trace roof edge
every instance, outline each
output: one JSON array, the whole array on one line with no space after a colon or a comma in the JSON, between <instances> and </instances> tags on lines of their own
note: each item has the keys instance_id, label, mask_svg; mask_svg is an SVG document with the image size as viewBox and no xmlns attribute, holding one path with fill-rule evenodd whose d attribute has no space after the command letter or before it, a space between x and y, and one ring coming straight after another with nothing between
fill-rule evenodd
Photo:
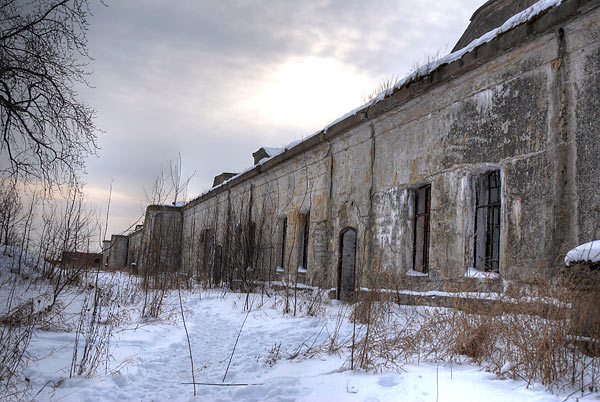
<instances>
[{"instance_id":1,"label":"roof edge","mask_svg":"<svg viewBox=\"0 0 600 402\"><path fill-rule=\"evenodd\" d=\"M488 41L476 43L479 39L484 38L488 33L473 41L469 45L438 60L439 64L426 74L414 73L403 79L392 90L377 97L372 101L361 106L338 119L301 141L294 143L279 154L271 158L267 159L219 185L204 192L181 207L185 210L216 196L290 159L298 154L335 137L365 122L375 118L446 82L453 80L500 56L503 52L524 43L522 39L539 36L567 20L600 6L600 0L563 0L560 4L544 10L529 19L501 32ZM439 62L452 55L463 52L450 62Z\"/></svg>"}]
</instances>

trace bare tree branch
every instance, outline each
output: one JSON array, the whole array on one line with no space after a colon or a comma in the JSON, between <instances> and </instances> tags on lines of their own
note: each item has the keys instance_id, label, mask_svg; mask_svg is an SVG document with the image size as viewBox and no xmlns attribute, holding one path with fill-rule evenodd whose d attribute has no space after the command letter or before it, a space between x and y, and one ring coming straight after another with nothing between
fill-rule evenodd
<instances>
[{"instance_id":1,"label":"bare tree branch","mask_svg":"<svg viewBox=\"0 0 600 402\"><path fill-rule=\"evenodd\" d=\"M55 183L64 183L83 171L86 157L97 152L96 135L97 129L94 123L95 111L80 101L74 88L78 85L87 85L86 76L90 73L86 71L88 59L86 34L88 23L89 9L88 0L42 0L23 2L0 0L0 132L0 173L17 177L21 180L39 180L50 186Z\"/></svg>"}]
</instances>

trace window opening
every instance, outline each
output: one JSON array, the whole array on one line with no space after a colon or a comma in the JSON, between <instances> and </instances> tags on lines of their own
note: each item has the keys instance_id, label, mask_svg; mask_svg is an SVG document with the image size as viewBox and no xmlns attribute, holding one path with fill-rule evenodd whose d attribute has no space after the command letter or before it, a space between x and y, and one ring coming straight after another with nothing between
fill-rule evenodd
<instances>
[{"instance_id":1,"label":"window opening","mask_svg":"<svg viewBox=\"0 0 600 402\"><path fill-rule=\"evenodd\" d=\"M287 217L284 217L282 221L282 241L280 265L278 265L282 268L284 268L286 244L287 227L288 221L287 222Z\"/></svg>"},{"instance_id":2,"label":"window opening","mask_svg":"<svg viewBox=\"0 0 600 402\"><path fill-rule=\"evenodd\" d=\"M210 262L210 258L209 258L211 250L213 246L211 239L211 229L203 229L200 234L201 252L200 250L202 259L199 261L202 265L202 269L208 269Z\"/></svg>"},{"instance_id":3,"label":"window opening","mask_svg":"<svg viewBox=\"0 0 600 402\"><path fill-rule=\"evenodd\" d=\"M476 208L475 231L475 267L487 271L499 272L500 229L501 191L500 173L499 170L495 170L479 177L476 187Z\"/></svg>"},{"instance_id":4,"label":"window opening","mask_svg":"<svg viewBox=\"0 0 600 402\"><path fill-rule=\"evenodd\" d=\"M222 245L218 244L215 250L212 273L212 278L215 284L219 284L221 280L222 272Z\"/></svg>"},{"instance_id":5,"label":"window opening","mask_svg":"<svg viewBox=\"0 0 600 402\"><path fill-rule=\"evenodd\" d=\"M306 213L305 218L303 236L302 262L301 266L305 269L309 268L308 267L308 247L309 241L310 219L310 213Z\"/></svg>"},{"instance_id":6,"label":"window opening","mask_svg":"<svg viewBox=\"0 0 600 402\"><path fill-rule=\"evenodd\" d=\"M430 226L430 211L431 185L426 185L417 189L415 193L415 206L414 229L413 254L413 269L424 273L428 272L429 266L429 248Z\"/></svg>"}]
</instances>

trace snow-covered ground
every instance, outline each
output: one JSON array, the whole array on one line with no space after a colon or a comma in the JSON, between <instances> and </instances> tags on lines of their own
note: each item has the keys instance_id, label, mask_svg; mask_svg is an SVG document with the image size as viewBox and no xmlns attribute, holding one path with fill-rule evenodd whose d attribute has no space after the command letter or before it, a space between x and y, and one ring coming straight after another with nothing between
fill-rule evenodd
<instances>
[{"instance_id":1,"label":"snow-covered ground","mask_svg":"<svg viewBox=\"0 0 600 402\"><path fill-rule=\"evenodd\" d=\"M328 307L333 319L309 317L293 318L268 304L258 307L260 296L253 295L254 304L242 331L224 384L255 384L244 386L197 385L197 400L294 401L479 401L483 398L489 401L557 401L563 399L546 393L541 386L527 388L526 383L500 379L476 366L468 364L447 366L428 363L404 365L401 370L378 373L355 372L348 369L347 353L329 355L325 353L310 359L288 359L301 345L325 342L335 326L335 306ZM192 381L186 336L179 318L165 322L146 323L115 334L111 348L111 374L88 379L79 377L65 380L57 389L47 385L37 399L69 401L96 400L193 400L193 386L183 383ZM187 325L191 340L196 382L221 384L240 328L247 314L243 309L246 296L209 290L200 294L188 294L185 300ZM73 334L40 332L32 343L33 354L45 357L38 365L27 370L33 389L41 387L49 381L54 384L67 377L72 353ZM345 322L342 334L349 336L352 326ZM176 300L169 300L174 309Z\"/></svg>"},{"instance_id":2,"label":"snow-covered ground","mask_svg":"<svg viewBox=\"0 0 600 402\"><path fill-rule=\"evenodd\" d=\"M91 274L77 286L66 290L59 296L65 309L62 326L36 327L28 348L30 359L21 379L28 389L28 397L41 401L185 401L189 400L214 401L479 401L564 401L574 389L565 389L553 395L541 385L501 378L463 359L462 363L445 364L417 360L374 371L350 370L350 349L339 344L348 345L355 329L349 317L351 309L348 305L325 299L313 304L314 297L300 297L297 315L283 313L284 297L273 292L247 295L220 290L182 290L181 294L193 358L195 380L197 396L193 395L190 355L177 290L166 292L159 319L140 318L144 294L135 290L136 279L120 273L101 273L98 278ZM88 325L79 319L83 305L88 301L85 317L90 317L90 300L96 288L104 288L104 295L114 303L99 310L100 323L113 322L109 347L99 354L104 357L92 376L70 375L73 360L81 361L87 331L80 329L78 355L74 358L74 345L79 327ZM26 286L26 281L10 287L15 274L6 275L10 259L0 254L0 267L3 271L0 293L0 312L4 313L10 290L15 289L21 301L31 297L36 300L43 291L42 286ZM570 400L598 400L598 394L583 396L577 391ZM39 303L41 311L51 298L47 297ZM357 333L364 333L364 326L358 326ZM315 315L306 315L310 305ZM399 309L419 309L395 306Z\"/></svg>"}]
</instances>

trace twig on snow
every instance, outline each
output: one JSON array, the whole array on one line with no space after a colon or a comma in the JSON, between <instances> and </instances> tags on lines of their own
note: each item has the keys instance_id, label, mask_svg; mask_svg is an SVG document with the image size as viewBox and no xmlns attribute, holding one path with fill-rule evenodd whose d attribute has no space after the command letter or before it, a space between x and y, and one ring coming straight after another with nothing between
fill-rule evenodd
<instances>
[{"instance_id":1,"label":"twig on snow","mask_svg":"<svg viewBox=\"0 0 600 402\"><path fill-rule=\"evenodd\" d=\"M222 381L224 384L231 362L234 354L240 337L242 331L246 321L249 315L252 310L254 300L253 300L241 326L236 339L230 358Z\"/></svg>"},{"instance_id":2,"label":"twig on snow","mask_svg":"<svg viewBox=\"0 0 600 402\"><path fill-rule=\"evenodd\" d=\"M227 386L225 387L234 386L249 386L264 385L264 383L226 383L228 384L222 383L208 383L198 382L200 383L194 382L184 382L180 384L186 385L195 384L193 385L212 386Z\"/></svg>"}]
</instances>

